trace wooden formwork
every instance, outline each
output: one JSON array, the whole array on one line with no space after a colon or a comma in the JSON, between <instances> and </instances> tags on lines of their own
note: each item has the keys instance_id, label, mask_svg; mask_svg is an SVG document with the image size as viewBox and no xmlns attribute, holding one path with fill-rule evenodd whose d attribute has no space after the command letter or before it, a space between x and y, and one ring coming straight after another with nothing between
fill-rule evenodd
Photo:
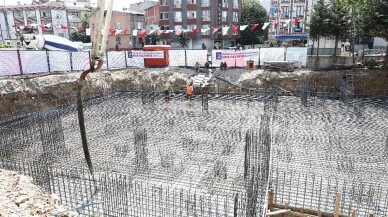
<instances>
[{"instance_id":1,"label":"wooden formwork","mask_svg":"<svg viewBox=\"0 0 388 217\"><path fill-rule=\"evenodd\" d=\"M349 216L345 215L341 215L340 212L341 197L339 193L337 193L335 204L333 204L334 208L334 213L322 211L321 209L315 210L298 207L289 206L289 204L287 203L283 204L285 205L279 204L275 204L274 201L274 193L272 189L271 189L268 194L268 207L266 216L269 217L356 217L356 210L354 209L351 210L351 215ZM374 213L369 213L369 217L374 217Z\"/></svg>"}]
</instances>

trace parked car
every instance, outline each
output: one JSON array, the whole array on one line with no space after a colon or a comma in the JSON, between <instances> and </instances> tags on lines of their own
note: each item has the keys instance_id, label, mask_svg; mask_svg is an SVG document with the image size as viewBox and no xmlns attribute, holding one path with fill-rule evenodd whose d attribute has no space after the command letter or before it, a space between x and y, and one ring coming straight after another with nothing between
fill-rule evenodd
<instances>
[{"instance_id":1,"label":"parked car","mask_svg":"<svg viewBox=\"0 0 388 217\"><path fill-rule=\"evenodd\" d=\"M367 49L363 50L359 50L357 53L358 56L362 56L364 53L364 56L384 56L386 55L386 51L385 50L377 49Z\"/></svg>"}]
</instances>

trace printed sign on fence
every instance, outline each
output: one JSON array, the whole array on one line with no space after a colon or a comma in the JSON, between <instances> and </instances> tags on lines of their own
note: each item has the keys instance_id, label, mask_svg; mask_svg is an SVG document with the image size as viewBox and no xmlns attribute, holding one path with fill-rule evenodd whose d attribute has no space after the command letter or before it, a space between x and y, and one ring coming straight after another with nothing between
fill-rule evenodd
<instances>
[{"instance_id":1,"label":"printed sign on fence","mask_svg":"<svg viewBox=\"0 0 388 217\"><path fill-rule=\"evenodd\" d=\"M164 54L163 51L140 51L134 50L132 51L128 51L128 58L164 58Z\"/></svg>"},{"instance_id":2,"label":"printed sign on fence","mask_svg":"<svg viewBox=\"0 0 388 217\"><path fill-rule=\"evenodd\" d=\"M221 52L217 52L216 55L216 59L238 59L254 57L259 55L259 51L223 51Z\"/></svg>"}]
</instances>

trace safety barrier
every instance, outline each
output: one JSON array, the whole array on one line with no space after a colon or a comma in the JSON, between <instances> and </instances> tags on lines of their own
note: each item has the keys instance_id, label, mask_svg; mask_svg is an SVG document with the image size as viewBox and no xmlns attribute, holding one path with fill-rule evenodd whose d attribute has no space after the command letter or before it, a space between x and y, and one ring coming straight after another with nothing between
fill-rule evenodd
<instances>
[{"instance_id":1,"label":"safety barrier","mask_svg":"<svg viewBox=\"0 0 388 217\"><path fill-rule=\"evenodd\" d=\"M58 72L63 72L82 71L88 68L90 64L90 52L47 51L15 50L0 51L0 77L5 76L10 76L35 73ZM175 67L182 66L194 66L197 62L202 65L208 60L208 56L211 55L212 66L219 66L221 62L226 62L229 67L246 67L246 61L253 60L255 65L261 65L263 61L298 61L305 67L307 60L307 48L292 48L266 48L243 50L214 50L209 54L207 50L169 50L169 66ZM131 67L144 68L144 58L140 57L128 57L127 51L110 51L106 53L102 69L121 69Z\"/></svg>"}]
</instances>

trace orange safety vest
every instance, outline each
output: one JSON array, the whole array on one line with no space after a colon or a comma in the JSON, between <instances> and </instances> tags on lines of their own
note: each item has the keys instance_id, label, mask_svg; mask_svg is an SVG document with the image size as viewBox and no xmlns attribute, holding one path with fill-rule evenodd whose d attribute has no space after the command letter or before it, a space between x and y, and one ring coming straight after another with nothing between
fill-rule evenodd
<instances>
[{"instance_id":1,"label":"orange safety vest","mask_svg":"<svg viewBox=\"0 0 388 217\"><path fill-rule=\"evenodd\" d=\"M187 89L187 93L188 95L192 95L193 93L193 87L192 86L188 86Z\"/></svg>"}]
</instances>

